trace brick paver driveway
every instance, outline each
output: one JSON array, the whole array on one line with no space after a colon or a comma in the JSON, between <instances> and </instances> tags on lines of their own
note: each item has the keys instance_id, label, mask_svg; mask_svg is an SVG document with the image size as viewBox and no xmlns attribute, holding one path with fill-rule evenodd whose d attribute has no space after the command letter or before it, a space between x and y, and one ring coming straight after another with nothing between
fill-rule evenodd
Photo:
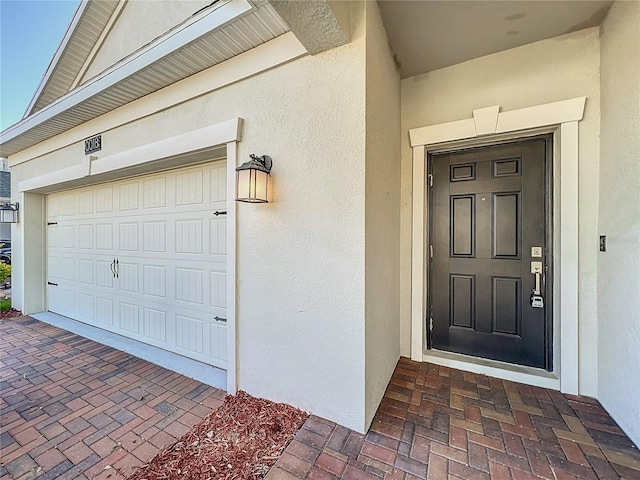
<instances>
[{"instance_id":1,"label":"brick paver driveway","mask_svg":"<svg viewBox=\"0 0 640 480\"><path fill-rule=\"evenodd\" d=\"M369 432L365 436L312 415L267 476L267 480L344 480L490 479L501 480L640 479L640 453L597 401L430 364L418 363L402 358L398 364ZM221 403L225 393L129 355L27 317L0 321L1 348L0 367L1 392L0 479L121 479L154 456L163 446L170 444Z\"/></svg>"},{"instance_id":2,"label":"brick paver driveway","mask_svg":"<svg viewBox=\"0 0 640 480\"><path fill-rule=\"evenodd\" d=\"M27 317L0 320L0 479L122 479L149 460L163 447L174 442L222 402L226 393L114 349Z\"/></svg>"},{"instance_id":3,"label":"brick paver driveway","mask_svg":"<svg viewBox=\"0 0 640 480\"><path fill-rule=\"evenodd\" d=\"M323 479L372 480L414 480L426 478L436 480L501 480L640 479L640 453L596 400L574 396L426 363L418 363L402 358L397 366L368 434L362 435L317 417L310 417L267 476L267 480Z\"/></svg>"}]
</instances>

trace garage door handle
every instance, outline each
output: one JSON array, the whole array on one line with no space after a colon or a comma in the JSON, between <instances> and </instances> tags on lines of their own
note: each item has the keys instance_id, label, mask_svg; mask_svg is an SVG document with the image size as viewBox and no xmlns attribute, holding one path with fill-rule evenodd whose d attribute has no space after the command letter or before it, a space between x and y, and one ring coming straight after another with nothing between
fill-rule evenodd
<instances>
[{"instance_id":1,"label":"garage door handle","mask_svg":"<svg viewBox=\"0 0 640 480\"><path fill-rule=\"evenodd\" d=\"M228 214L227 213L227 211L222 211L216 210L214 213L215 216L224 215Z\"/></svg>"},{"instance_id":2,"label":"garage door handle","mask_svg":"<svg viewBox=\"0 0 640 480\"><path fill-rule=\"evenodd\" d=\"M223 318L216 316L214 318L217 322L221 322L226 323L227 321L227 319L225 318Z\"/></svg>"},{"instance_id":3,"label":"garage door handle","mask_svg":"<svg viewBox=\"0 0 640 480\"><path fill-rule=\"evenodd\" d=\"M119 278L119 259L116 259L115 262L115 272L116 278Z\"/></svg>"}]
</instances>

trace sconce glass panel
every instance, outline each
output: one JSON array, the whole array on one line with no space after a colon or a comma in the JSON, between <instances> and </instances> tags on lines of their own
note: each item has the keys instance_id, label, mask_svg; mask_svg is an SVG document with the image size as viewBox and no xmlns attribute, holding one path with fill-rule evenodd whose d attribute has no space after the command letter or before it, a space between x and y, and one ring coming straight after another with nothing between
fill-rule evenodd
<instances>
[{"instance_id":1,"label":"sconce glass panel","mask_svg":"<svg viewBox=\"0 0 640 480\"><path fill-rule=\"evenodd\" d=\"M251 155L252 160L245 163L236 169L237 173L236 196L237 201L252 203L268 203L268 188L269 174L271 167L271 160L269 156L258 157Z\"/></svg>"},{"instance_id":2,"label":"sconce glass panel","mask_svg":"<svg viewBox=\"0 0 640 480\"><path fill-rule=\"evenodd\" d=\"M15 204L8 204L0 205L0 223L18 223L18 216L19 204L17 203Z\"/></svg>"}]
</instances>

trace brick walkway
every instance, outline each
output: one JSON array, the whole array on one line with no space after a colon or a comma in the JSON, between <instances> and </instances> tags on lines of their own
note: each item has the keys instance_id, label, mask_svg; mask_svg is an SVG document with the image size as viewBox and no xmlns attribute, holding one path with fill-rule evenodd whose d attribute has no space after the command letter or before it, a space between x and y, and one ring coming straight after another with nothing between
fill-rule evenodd
<instances>
[{"instance_id":1,"label":"brick walkway","mask_svg":"<svg viewBox=\"0 0 640 480\"><path fill-rule=\"evenodd\" d=\"M369 432L365 436L317 417L310 417L267 476L267 480L335 480L339 478L351 480L479 479L509 480L546 479L555 480L584 479L640 479L640 453L596 400L584 397L577 397L430 364L422 364L401 358Z\"/></svg>"},{"instance_id":2,"label":"brick walkway","mask_svg":"<svg viewBox=\"0 0 640 480\"><path fill-rule=\"evenodd\" d=\"M0 320L0 479L101 479L120 480L152 458L163 447L174 442L211 411L222 403L224 392L185 377L119 351L27 317Z\"/></svg>"}]
</instances>

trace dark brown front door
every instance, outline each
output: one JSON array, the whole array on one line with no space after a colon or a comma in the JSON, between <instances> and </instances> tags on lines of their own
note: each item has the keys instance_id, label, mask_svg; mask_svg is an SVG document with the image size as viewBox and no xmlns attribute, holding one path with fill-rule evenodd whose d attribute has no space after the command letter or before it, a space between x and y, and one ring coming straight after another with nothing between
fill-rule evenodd
<instances>
[{"instance_id":1,"label":"dark brown front door","mask_svg":"<svg viewBox=\"0 0 640 480\"><path fill-rule=\"evenodd\" d=\"M550 160L548 156L550 137L533 140L429 156L429 166L433 186L430 190L430 278L429 286L430 312L429 338L431 348L523 365L551 369L550 340L551 336L549 315L551 303L549 284L551 253L548 248L550 191L548 176ZM532 273L532 267L540 268L538 295L532 300L536 284L536 274Z\"/></svg>"}]
</instances>

